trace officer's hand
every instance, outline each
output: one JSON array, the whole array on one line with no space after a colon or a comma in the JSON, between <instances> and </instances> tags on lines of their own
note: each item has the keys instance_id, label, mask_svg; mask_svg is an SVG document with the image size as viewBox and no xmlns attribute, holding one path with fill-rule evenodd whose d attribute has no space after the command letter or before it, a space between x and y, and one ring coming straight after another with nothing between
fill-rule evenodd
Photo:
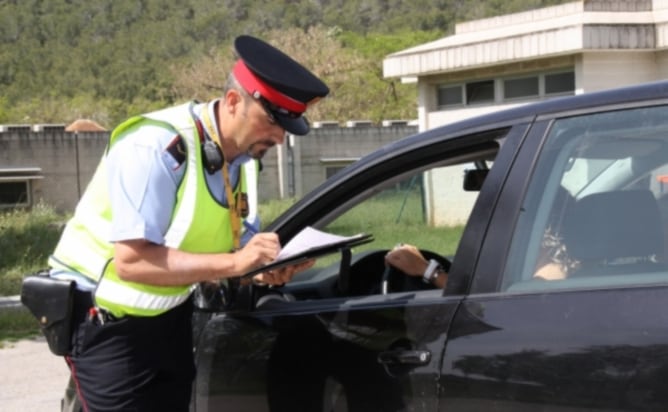
<instances>
[{"instance_id":1,"label":"officer's hand","mask_svg":"<svg viewBox=\"0 0 668 412\"><path fill-rule=\"evenodd\" d=\"M273 285L282 285L290 281L294 275L311 267L315 264L316 260L311 258L310 260L297 264L270 271L264 272L253 277L254 283Z\"/></svg>"},{"instance_id":2,"label":"officer's hand","mask_svg":"<svg viewBox=\"0 0 668 412\"><path fill-rule=\"evenodd\" d=\"M235 261L235 269L239 276L252 270L268 264L274 261L280 251L281 247L277 233L263 232L255 235L247 242L245 246L233 254Z\"/></svg>"}]
</instances>

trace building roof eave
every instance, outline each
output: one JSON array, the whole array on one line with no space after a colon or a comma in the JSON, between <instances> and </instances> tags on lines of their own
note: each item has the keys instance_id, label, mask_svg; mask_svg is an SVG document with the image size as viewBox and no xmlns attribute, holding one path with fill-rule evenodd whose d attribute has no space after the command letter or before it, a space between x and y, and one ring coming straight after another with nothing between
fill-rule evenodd
<instances>
[{"instance_id":1,"label":"building roof eave","mask_svg":"<svg viewBox=\"0 0 668 412\"><path fill-rule=\"evenodd\" d=\"M385 78L400 77L421 76L448 71L468 70L477 67L482 67L565 54L572 54L582 50L584 46L583 42L582 29L576 26L572 26L530 35L502 38L496 40L456 46L452 46L418 53L390 56L383 61L383 72Z\"/></svg>"},{"instance_id":2,"label":"building roof eave","mask_svg":"<svg viewBox=\"0 0 668 412\"><path fill-rule=\"evenodd\" d=\"M569 53L581 52L588 49L601 50L621 49L644 50L665 47L668 42L668 9L633 12L598 12L584 11L583 1L552 7L458 24L454 35L388 55L383 62L384 78L418 76L446 71L462 70L508 62L515 62Z\"/></svg>"}]
</instances>

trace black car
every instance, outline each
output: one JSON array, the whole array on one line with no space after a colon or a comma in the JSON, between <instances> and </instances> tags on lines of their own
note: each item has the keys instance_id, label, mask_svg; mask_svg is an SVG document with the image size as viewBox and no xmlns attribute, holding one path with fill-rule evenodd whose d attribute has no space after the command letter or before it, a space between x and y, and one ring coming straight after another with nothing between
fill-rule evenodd
<instances>
[{"instance_id":1,"label":"black car","mask_svg":"<svg viewBox=\"0 0 668 412\"><path fill-rule=\"evenodd\" d=\"M666 410L668 406L668 258L666 238L668 224L668 120L668 81L634 87L555 99L481 117L423 132L382 147L335 175L280 216L270 227L285 243L306 226L347 235L378 230L395 235L392 243L415 243L427 257L439 261L450 273L446 287L442 291L386 266L383 258L392 244L375 242L322 259L319 264L280 288L245 287L225 295L225 308L212 313L200 310L196 347L197 374L193 395L194 411L515 411Z\"/></svg>"}]
</instances>

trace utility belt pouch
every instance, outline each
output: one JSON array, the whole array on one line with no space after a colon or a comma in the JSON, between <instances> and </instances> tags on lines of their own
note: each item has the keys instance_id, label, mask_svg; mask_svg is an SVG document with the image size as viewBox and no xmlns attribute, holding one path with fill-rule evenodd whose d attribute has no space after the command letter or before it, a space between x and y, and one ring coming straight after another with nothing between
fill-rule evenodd
<instances>
[{"instance_id":1,"label":"utility belt pouch","mask_svg":"<svg viewBox=\"0 0 668 412\"><path fill-rule=\"evenodd\" d=\"M21 294L21 301L38 321L42 332L46 338L49 348L53 354L60 356L68 355L71 351L72 317L72 309L76 282L72 280L64 280L51 278L46 271L27 276L23 279Z\"/></svg>"}]
</instances>

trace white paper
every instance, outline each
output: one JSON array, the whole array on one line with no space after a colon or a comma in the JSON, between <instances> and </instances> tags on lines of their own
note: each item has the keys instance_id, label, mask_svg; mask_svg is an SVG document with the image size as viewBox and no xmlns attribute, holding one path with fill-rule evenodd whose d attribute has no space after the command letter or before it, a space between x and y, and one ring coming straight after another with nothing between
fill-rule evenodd
<instances>
[{"instance_id":1,"label":"white paper","mask_svg":"<svg viewBox=\"0 0 668 412\"><path fill-rule=\"evenodd\" d=\"M357 237L358 235L348 237L336 235L320 231L309 226L307 226L295 236L283 247L276 260L281 260L286 259L312 249L333 244Z\"/></svg>"}]
</instances>

